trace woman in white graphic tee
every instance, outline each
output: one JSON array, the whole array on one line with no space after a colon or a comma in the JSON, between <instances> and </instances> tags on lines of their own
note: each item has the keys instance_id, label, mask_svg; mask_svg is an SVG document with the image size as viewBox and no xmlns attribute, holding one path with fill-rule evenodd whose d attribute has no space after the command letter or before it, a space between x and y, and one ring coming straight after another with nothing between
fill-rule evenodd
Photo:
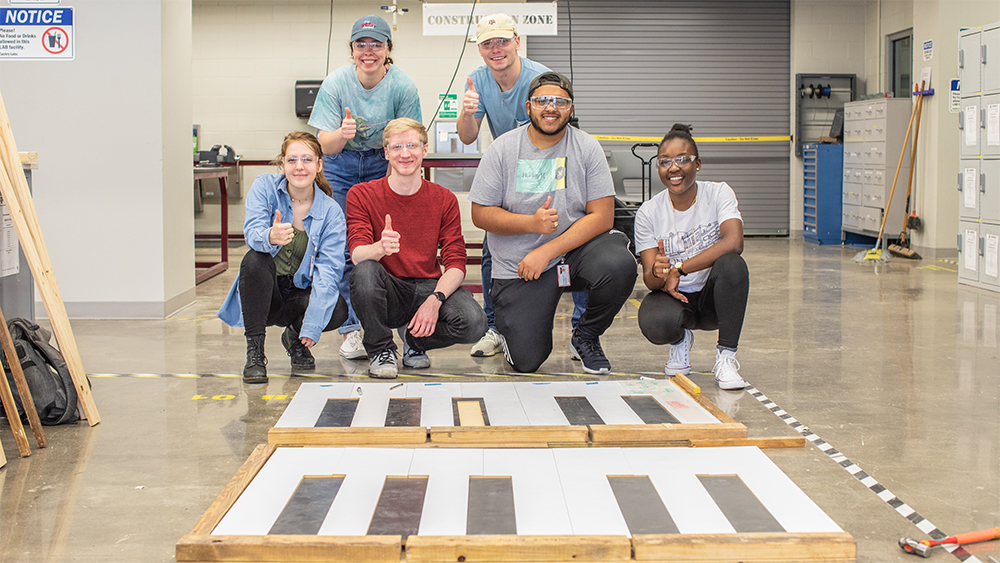
<instances>
[{"instance_id":1,"label":"woman in white graphic tee","mask_svg":"<svg viewBox=\"0 0 1000 563\"><path fill-rule=\"evenodd\" d=\"M719 331L719 335L714 373L720 388L730 390L742 389L747 385L738 373L739 365L735 358L744 319L749 287L749 277L746 263L740 255L743 249L743 224L734 192L727 183L697 181L696 176L702 164L689 126L675 124L661 142L656 160L660 179L667 189L641 206L635 219L635 241L643 266L643 282L652 291L642 301L638 318L641 333L653 344L672 344L665 370L667 374L690 373L690 350L693 344L693 329Z\"/></svg>"}]
</instances>

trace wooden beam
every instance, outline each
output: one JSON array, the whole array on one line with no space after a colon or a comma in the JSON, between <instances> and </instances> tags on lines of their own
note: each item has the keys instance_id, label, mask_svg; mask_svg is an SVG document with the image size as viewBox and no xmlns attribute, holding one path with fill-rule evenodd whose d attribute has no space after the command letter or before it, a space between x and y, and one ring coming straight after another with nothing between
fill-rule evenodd
<instances>
[{"instance_id":1,"label":"wooden beam","mask_svg":"<svg viewBox=\"0 0 1000 563\"><path fill-rule=\"evenodd\" d=\"M0 446L0 468L4 467L5 466L7 462L6 457L2 448L2 446Z\"/></svg>"},{"instance_id":2,"label":"wooden beam","mask_svg":"<svg viewBox=\"0 0 1000 563\"><path fill-rule=\"evenodd\" d=\"M41 424L34 401L27 383L5 318L0 310L0 344L6 357L25 412L39 448L47 447L47 439Z\"/></svg>"},{"instance_id":3,"label":"wooden beam","mask_svg":"<svg viewBox=\"0 0 1000 563\"><path fill-rule=\"evenodd\" d=\"M636 561L670 561L728 563L746 562L763 563L784 563L813 561L818 562L856 562L856 543L848 532L834 533L753 533L731 534L676 534L634 535L632 541Z\"/></svg>"},{"instance_id":4,"label":"wooden beam","mask_svg":"<svg viewBox=\"0 0 1000 563\"><path fill-rule=\"evenodd\" d=\"M616 443L665 442L681 440L738 439L746 440L747 436L747 428L742 424L734 423L695 423L644 425L590 425L590 432L593 445L608 446Z\"/></svg>"},{"instance_id":5,"label":"wooden beam","mask_svg":"<svg viewBox=\"0 0 1000 563\"><path fill-rule=\"evenodd\" d=\"M806 443L806 439L801 436L790 436L788 437L749 437L745 439L697 439L691 441L691 446L698 447L716 447L739 446L755 446L762 449L769 448L798 448L805 447Z\"/></svg>"},{"instance_id":6,"label":"wooden beam","mask_svg":"<svg viewBox=\"0 0 1000 563\"><path fill-rule=\"evenodd\" d=\"M275 450L275 447L267 444L260 444L255 449L205 513L201 516L189 536L206 536L211 533L257 474Z\"/></svg>"},{"instance_id":7,"label":"wooden beam","mask_svg":"<svg viewBox=\"0 0 1000 563\"><path fill-rule=\"evenodd\" d=\"M335 445L405 445L409 446L423 444L427 441L427 430L423 427L274 427L268 431L268 443L273 446L312 446Z\"/></svg>"},{"instance_id":8,"label":"wooden beam","mask_svg":"<svg viewBox=\"0 0 1000 563\"><path fill-rule=\"evenodd\" d=\"M700 387L693 383L688 377L678 371L672 378L676 384L690 394L700 394L701 392Z\"/></svg>"},{"instance_id":9,"label":"wooden beam","mask_svg":"<svg viewBox=\"0 0 1000 563\"><path fill-rule=\"evenodd\" d=\"M26 457L31 455L30 447L19 415L18 414L14 398L5 374L0 373L0 398L8 421L11 427L21 457Z\"/></svg>"},{"instance_id":10,"label":"wooden beam","mask_svg":"<svg viewBox=\"0 0 1000 563\"><path fill-rule=\"evenodd\" d=\"M100 417L93 399L75 340L47 251L22 166L2 96L0 96L0 158L7 173L0 174L0 192L3 196L23 250L42 298L61 353L66 362L77 390L78 406L92 427L100 422Z\"/></svg>"},{"instance_id":11,"label":"wooden beam","mask_svg":"<svg viewBox=\"0 0 1000 563\"><path fill-rule=\"evenodd\" d=\"M490 444L503 443L508 445L521 444L575 443L583 446L588 442L589 432L587 426L490 426L468 427L461 427L431 427L430 432L430 442L437 444Z\"/></svg>"},{"instance_id":12,"label":"wooden beam","mask_svg":"<svg viewBox=\"0 0 1000 563\"><path fill-rule=\"evenodd\" d=\"M181 539L176 548L176 562L275 562L400 563L402 545L400 536L325 536L303 535L235 536L189 535Z\"/></svg>"},{"instance_id":13,"label":"wooden beam","mask_svg":"<svg viewBox=\"0 0 1000 563\"><path fill-rule=\"evenodd\" d=\"M411 563L437 563L463 561L467 563L486 562L563 562L629 561L631 557L631 546L626 536L549 536L481 535L477 536L409 536L406 545L406 562Z\"/></svg>"}]
</instances>

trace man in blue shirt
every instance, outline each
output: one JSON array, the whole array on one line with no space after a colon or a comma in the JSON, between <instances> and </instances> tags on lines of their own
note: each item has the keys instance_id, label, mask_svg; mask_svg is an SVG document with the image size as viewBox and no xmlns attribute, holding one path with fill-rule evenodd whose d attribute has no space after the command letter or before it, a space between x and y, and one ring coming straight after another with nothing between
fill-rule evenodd
<instances>
[{"instance_id":1,"label":"man in blue shirt","mask_svg":"<svg viewBox=\"0 0 1000 563\"><path fill-rule=\"evenodd\" d=\"M477 138L485 115L494 139L529 122L526 106L529 85L535 77L550 70L545 66L518 55L521 43L514 20L506 14L493 14L480 19L477 26L477 41L479 52L486 64L477 68L467 79L467 88L457 123L458 134L463 143L471 145ZM481 269L482 279L483 307L487 317L489 330L470 352L473 357L493 356L503 349L500 336L496 329L494 312L491 298L492 258L484 235ZM586 304L586 294L581 292L582 302L581 313ZM574 293L574 302L579 299Z\"/></svg>"}]
</instances>

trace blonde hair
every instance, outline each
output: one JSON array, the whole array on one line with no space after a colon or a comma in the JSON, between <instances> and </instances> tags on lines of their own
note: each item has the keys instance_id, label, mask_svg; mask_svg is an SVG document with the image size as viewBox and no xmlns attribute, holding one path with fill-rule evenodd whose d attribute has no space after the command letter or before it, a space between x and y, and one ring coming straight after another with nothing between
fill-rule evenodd
<instances>
[{"instance_id":1,"label":"blonde hair","mask_svg":"<svg viewBox=\"0 0 1000 563\"><path fill-rule=\"evenodd\" d=\"M428 141L427 129L419 122L411 118L404 117L394 119L387 124L383 132L383 147L388 146L389 139L393 136L406 131L413 130L417 131L421 142L426 145Z\"/></svg>"},{"instance_id":2,"label":"blonde hair","mask_svg":"<svg viewBox=\"0 0 1000 563\"><path fill-rule=\"evenodd\" d=\"M317 138L310 133L301 131L293 131L285 136L280 153L271 163L277 166L281 169L284 157L289 145L294 142L300 142L307 145L321 163L323 154L321 146ZM332 189L324 175L322 170L318 170L315 181L322 191L328 196L333 197Z\"/></svg>"}]
</instances>

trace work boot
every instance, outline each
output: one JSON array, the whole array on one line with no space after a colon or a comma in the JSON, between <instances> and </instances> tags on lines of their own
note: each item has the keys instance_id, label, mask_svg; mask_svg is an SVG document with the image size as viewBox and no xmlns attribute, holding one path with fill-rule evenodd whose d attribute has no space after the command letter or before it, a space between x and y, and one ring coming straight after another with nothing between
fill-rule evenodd
<instances>
[{"instance_id":1,"label":"work boot","mask_svg":"<svg viewBox=\"0 0 1000 563\"><path fill-rule=\"evenodd\" d=\"M265 335L257 336L247 337L247 362L243 371L243 382L248 384L265 383L268 381L266 368L267 360L265 354L264 347Z\"/></svg>"},{"instance_id":2,"label":"work boot","mask_svg":"<svg viewBox=\"0 0 1000 563\"><path fill-rule=\"evenodd\" d=\"M311 373L315 371L315 360L309 349L302 343L297 331L293 331L292 327L288 326L283 333L281 339L282 344L291 359L291 369L293 373Z\"/></svg>"}]
</instances>

